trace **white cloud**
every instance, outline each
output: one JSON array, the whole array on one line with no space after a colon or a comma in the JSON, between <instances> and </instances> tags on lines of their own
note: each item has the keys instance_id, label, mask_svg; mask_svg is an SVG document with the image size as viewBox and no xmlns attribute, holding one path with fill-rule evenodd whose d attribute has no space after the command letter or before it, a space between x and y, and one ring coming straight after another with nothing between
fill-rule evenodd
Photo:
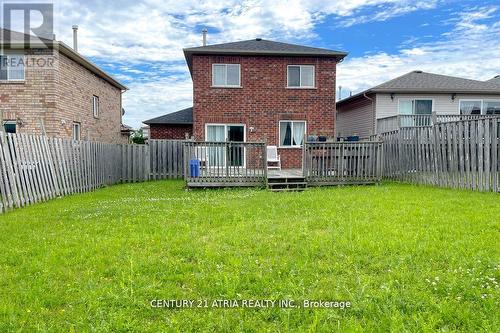
<instances>
[{"instance_id":1,"label":"white cloud","mask_svg":"<svg viewBox=\"0 0 500 333\"><path fill-rule=\"evenodd\" d=\"M343 86L343 94L344 98L351 91L355 93L413 70L421 70L436 73L480 80L486 80L500 73L500 43L500 22L486 23L482 20L492 17L498 10L494 7L476 7L457 14L455 18L449 21L453 24L451 30L443 35L442 39L434 42L417 44L416 42L408 44L396 54L379 53L356 58L348 58L338 67L338 84Z\"/></svg>"},{"instance_id":2,"label":"white cloud","mask_svg":"<svg viewBox=\"0 0 500 333\"><path fill-rule=\"evenodd\" d=\"M337 25L348 26L375 21L382 21L414 11L432 9L445 0L365 0L337 1L311 0L278 0L274 1L256 0L184 0L145 0L140 3L130 0L123 0L119 2L92 0L82 2L61 0L56 3L56 31L58 38L70 45L72 36L71 25L79 24L79 50L85 55L108 64L131 89L124 96L124 106L127 112L124 121L136 127L144 120L191 105L192 86L181 48L201 45L201 27L209 27L209 43L219 43L258 37L309 44L312 39L319 40L314 28L320 23L333 18ZM496 14L495 8L476 8L460 14L448 22L451 30L442 36L440 41L430 44L418 44L410 40L397 54L382 53L357 58L349 57L338 68L338 83L344 87L344 91L361 89L417 68L436 72L481 78L487 78L500 68L497 57L499 44L498 25L487 24L481 21ZM371 15L364 15L367 9Z\"/></svg>"}]
</instances>

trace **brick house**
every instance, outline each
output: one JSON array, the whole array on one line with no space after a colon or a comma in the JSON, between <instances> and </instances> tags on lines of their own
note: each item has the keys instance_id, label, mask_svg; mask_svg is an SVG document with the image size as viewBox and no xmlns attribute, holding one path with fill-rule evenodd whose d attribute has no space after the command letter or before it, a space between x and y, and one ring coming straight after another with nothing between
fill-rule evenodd
<instances>
[{"instance_id":1,"label":"brick house","mask_svg":"<svg viewBox=\"0 0 500 333\"><path fill-rule=\"evenodd\" d=\"M183 139L190 138L193 133L193 108L192 107L171 113L142 122L149 126L149 138L154 139Z\"/></svg>"},{"instance_id":2,"label":"brick house","mask_svg":"<svg viewBox=\"0 0 500 333\"><path fill-rule=\"evenodd\" d=\"M278 146L283 168L302 168L302 144L308 134L334 136L335 115L336 66L348 53L264 40L258 38L253 40L183 49L193 82L193 135L196 140L207 141L265 141L269 145Z\"/></svg>"},{"instance_id":3,"label":"brick house","mask_svg":"<svg viewBox=\"0 0 500 333\"><path fill-rule=\"evenodd\" d=\"M128 141L128 133L122 126L122 94L127 88L80 54L62 42L53 40L41 40L31 37L29 46L23 44L25 34L19 33L0 30L1 49L0 56L0 121L5 131L18 133L41 134L56 137L91 140L115 143Z\"/></svg>"}]
</instances>

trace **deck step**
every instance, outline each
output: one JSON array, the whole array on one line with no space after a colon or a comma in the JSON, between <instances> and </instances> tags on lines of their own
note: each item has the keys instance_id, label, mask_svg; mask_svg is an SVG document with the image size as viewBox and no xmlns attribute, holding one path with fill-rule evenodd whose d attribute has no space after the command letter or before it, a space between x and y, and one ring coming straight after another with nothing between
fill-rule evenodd
<instances>
[{"instance_id":1,"label":"deck step","mask_svg":"<svg viewBox=\"0 0 500 333\"><path fill-rule=\"evenodd\" d=\"M294 178L268 178L268 182L269 184L276 183L293 183L306 182L305 178L301 177L302 178L298 178L292 177Z\"/></svg>"},{"instance_id":2,"label":"deck step","mask_svg":"<svg viewBox=\"0 0 500 333\"><path fill-rule=\"evenodd\" d=\"M307 188L303 187L305 188L270 188L269 190L272 192L301 192L306 190Z\"/></svg>"},{"instance_id":3,"label":"deck step","mask_svg":"<svg viewBox=\"0 0 500 333\"><path fill-rule=\"evenodd\" d=\"M274 192L295 191L304 191L307 187L307 183L304 178L273 178L268 180L268 189Z\"/></svg>"}]
</instances>

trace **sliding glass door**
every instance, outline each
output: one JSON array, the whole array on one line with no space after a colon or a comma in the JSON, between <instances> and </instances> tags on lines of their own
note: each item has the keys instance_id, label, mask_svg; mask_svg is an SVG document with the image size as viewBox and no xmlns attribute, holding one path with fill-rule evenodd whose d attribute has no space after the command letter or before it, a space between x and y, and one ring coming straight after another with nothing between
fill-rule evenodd
<instances>
[{"instance_id":1,"label":"sliding glass door","mask_svg":"<svg viewBox=\"0 0 500 333\"><path fill-rule=\"evenodd\" d=\"M245 167L245 152L243 147L239 146L237 146L226 149L223 147L210 147L208 150L208 158L209 166L216 167L226 167L226 163L228 166ZM206 124L206 141L211 142L245 142L245 125L218 124Z\"/></svg>"},{"instance_id":2,"label":"sliding glass door","mask_svg":"<svg viewBox=\"0 0 500 333\"><path fill-rule=\"evenodd\" d=\"M207 151L208 155L208 165L215 167L223 167L225 163L225 157L224 148L215 146L214 148L209 146ZM211 142L226 142L225 131L225 125L207 125L206 130L206 141Z\"/></svg>"}]
</instances>

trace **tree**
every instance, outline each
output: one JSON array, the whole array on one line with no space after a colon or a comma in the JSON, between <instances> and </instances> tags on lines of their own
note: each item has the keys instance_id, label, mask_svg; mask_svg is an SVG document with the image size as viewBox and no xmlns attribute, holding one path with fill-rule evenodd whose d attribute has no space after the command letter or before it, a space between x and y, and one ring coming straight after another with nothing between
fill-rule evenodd
<instances>
[{"instance_id":1,"label":"tree","mask_svg":"<svg viewBox=\"0 0 500 333\"><path fill-rule=\"evenodd\" d=\"M141 129L134 131L131 137L131 139L132 143L139 144L145 144L145 140L146 141L143 134L143 130Z\"/></svg>"}]
</instances>

